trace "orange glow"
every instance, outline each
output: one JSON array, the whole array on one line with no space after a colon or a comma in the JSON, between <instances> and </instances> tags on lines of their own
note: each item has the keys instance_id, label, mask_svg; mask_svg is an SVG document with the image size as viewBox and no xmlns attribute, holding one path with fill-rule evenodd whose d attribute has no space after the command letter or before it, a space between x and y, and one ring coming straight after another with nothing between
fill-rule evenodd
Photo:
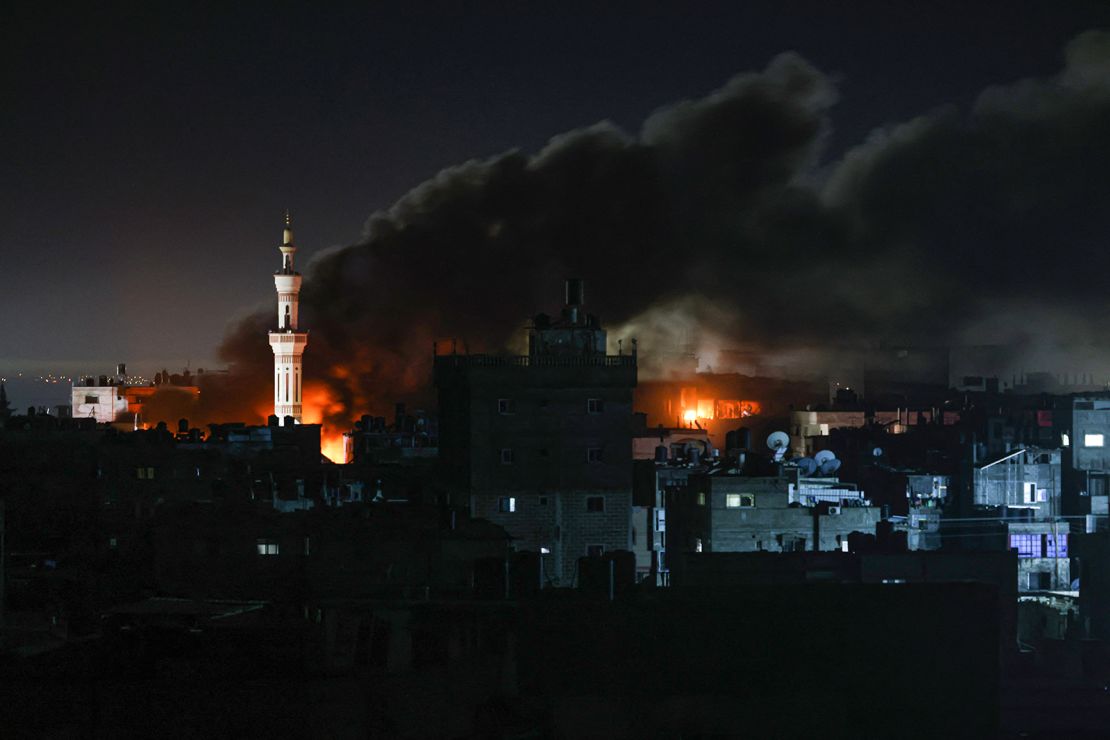
<instances>
[{"instance_id":1,"label":"orange glow","mask_svg":"<svg viewBox=\"0 0 1110 740\"><path fill-rule=\"evenodd\" d=\"M737 419L760 414L762 410L759 402L746 400L720 400L716 402L716 412L717 418L724 419Z\"/></svg>"},{"instance_id":2,"label":"orange glow","mask_svg":"<svg viewBox=\"0 0 1110 740\"><path fill-rule=\"evenodd\" d=\"M695 422L697 418L697 414L696 410L692 409L688 409L684 412L683 417L684 421L691 424Z\"/></svg>"},{"instance_id":3,"label":"orange glow","mask_svg":"<svg viewBox=\"0 0 1110 740\"><path fill-rule=\"evenodd\" d=\"M322 427L321 434L321 453L330 460L335 463L344 464L346 461L346 453L342 433L335 433Z\"/></svg>"},{"instance_id":4,"label":"orange glow","mask_svg":"<svg viewBox=\"0 0 1110 740\"><path fill-rule=\"evenodd\" d=\"M697 402L697 418L706 419L711 419L715 418L714 409L714 401L710 399L699 399Z\"/></svg>"}]
</instances>

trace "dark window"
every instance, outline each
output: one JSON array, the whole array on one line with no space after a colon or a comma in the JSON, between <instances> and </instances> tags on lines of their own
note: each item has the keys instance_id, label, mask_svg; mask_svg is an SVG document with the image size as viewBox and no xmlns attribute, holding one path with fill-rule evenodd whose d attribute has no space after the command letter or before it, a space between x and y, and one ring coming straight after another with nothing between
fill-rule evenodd
<instances>
[{"instance_id":1,"label":"dark window","mask_svg":"<svg viewBox=\"0 0 1110 740\"><path fill-rule=\"evenodd\" d=\"M510 448L502 448L500 451L500 458L501 464L506 465L511 465L513 462L513 450Z\"/></svg>"},{"instance_id":2,"label":"dark window","mask_svg":"<svg viewBox=\"0 0 1110 740\"><path fill-rule=\"evenodd\" d=\"M89 404L97 404L99 401L99 397L95 395L86 395L84 403Z\"/></svg>"},{"instance_id":3,"label":"dark window","mask_svg":"<svg viewBox=\"0 0 1110 740\"><path fill-rule=\"evenodd\" d=\"M511 513L515 512L515 497L498 497L498 511L504 513Z\"/></svg>"},{"instance_id":4,"label":"dark window","mask_svg":"<svg viewBox=\"0 0 1110 740\"><path fill-rule=\"evenodd\" d=\"M514 414L515 412L515 401L511 399L502 398L498 400L498 412L503 415Z\"/></svg>"},{"instance_id":5,"label":"dark window","mask_svg":"<svg viewBox=\"0 0 1110 740\"><path fill-rule=\"evenodd\" d=\"M595 398L590 398L587 402L587 411L591 414L598 414L603 413L604 405L603 399Z\"/></svg>"},{"instance_id":6,"label":"dark window","mask_svg":"<svg viewBox=\"0 0 1110 740\"><path fill-rule=\"evenodd\" d=\"M538 500L538 505L541 506L547 506L548 502L548 498L545 496L541 496Z\"/></svg>"},{"instance_id":7,"label":"dark window","mask_svg":"<svg viewBox=\"0 0 1110 740\"><path fill-rule=\"evenodd\" d=\"M589 557L601 557L605 551L605 546L600 544L586 545L586 555Z\"/></svg>"},{"instance_id":8,"label":"dark window","mask_svg":"<svg viewBox=\"0 0 1110 740\"><path fill-rule=\"evenodd\" d=\"M601 448L587 448L587 462L594 463L602 461L602 452Z\"/></svg>"},{"instance_id":9,"label":"dark window","mask_svg":"<svg viewBox=\"0 0 1110 740\"><path fill-rule=\"evenodd\" d=\"M586 498L586 512L604 512L605 508L605 501L604 496L590 496Z\"/></svg>"},{"instance_id":10,"label":"dark window","mask_svg":"<svg viewBox=\"0 0 1110 740\"><path fill-rule=\"evenodd\" d=\"M1048 590L1051 586L1051 574L1047 572L1032 572L1028 574L1028 586L1030 590Z\"/></svg>"}]
</instances>

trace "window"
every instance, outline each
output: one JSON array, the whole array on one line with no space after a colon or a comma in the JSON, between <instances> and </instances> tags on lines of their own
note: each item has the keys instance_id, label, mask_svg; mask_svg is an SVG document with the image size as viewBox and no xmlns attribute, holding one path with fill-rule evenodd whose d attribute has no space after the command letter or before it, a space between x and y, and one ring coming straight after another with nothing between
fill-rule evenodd
<instances>
[{"instance_id":1,"label":"window","mask_svg":"<svg viewBox=\"0 0 1110 740\"><path fill-rule=\"evenodd\" d=\"M587 448L587 463L596 463L602 461L602 452L601 448Z\"/></svg>"},{"instance_id":2,"label":"window","mask_svg":"<svg viewBox=\"0 0 1110 740\"><path fill-rule=\"evenodd\" d=\"M754 494L726 494L725 500L726 502L726 508L754 507Z\"/></svg>"},{"instance_id":3,"label":"window","mask_svg":"<svg viewBox=\"0 0 1110 740\"><path fill-rule=\"evenodd\" d=\"M1027 504L1034 503L1036 498L1035 491L1035 483L1031 482L1023 482L1023 503Z\"/></svg>"},{"instance_id":4,"label":"window","mask_svg":"<svg viewBox=\"0 0 1110 740\"><path fill-rule=\"evenodd\" d=\"M513 450L510 448L502 448L500 451L500 461L502 465L509 465L513 464Z\"/></svg>"},{"instance_id":5,"label":"window","mask_svg":"<svg viewBox=\"0 0 1110 740\"><path fill-rule=\"evenodd\" d=\"M605 551L605 546L600 544L592 544L590 545L586 545L586 553L587 557L601 557Z\"/></svg>"},{"instance_id":6,"label":"window","mask_svg":"<svg viewBox=\"0 0 1110 740\"><path fill-rule=\"evenodd\" d=\"M1051 558L1068 558L1068 544L1067 540L1068 536L1066 533L1060 533L1055 538L1052 534L1046 535L1045 546L1045 556Z\"/></svg>"},{"instance_id":7,"label":"window","mask_svg":"<svg viewBox=\"0 0 1110 740\"><path fill-rule=\"evenodd\" d=\"M154 467L140 467L136 469L136 475L137 479L152 480L155 478Z\"/></svg>"},{"instance_id":8,"label":"window","mask_svg":"<svg viewBox=\"0 0 1110 740\"><path fill-rule=\"evenodd\" d=\"M500 398L498 401L498 413L500 414L507 415L515 413L515 401L512 399Z\"/></svg>"},{"instance_id":9,"label":"window","mask_svg":"<svg viewBox=\"0 0 1110 740\"><path fill-rule=\"evenodd\" d=\"M498 511L504 513L511 513L515 512L515 497L498 497Z\"/></svg>"},{"instance_id":10,"label":"window","mask_svg":"<svg viewBox=\"0 0 1110 740\"><path fill-rule=\"evenodd\" d=\"M1037 534L1010 534L1010 549L1017 549L1019 558L1038 558L1042 557L1042 546L1041 535Z\"/></svg>"},{"instance_id":11,"label":"window","mask_svg":"<svg viewBox=\"0 0 1110 740\"><path fill-rule=\"evenodd\" d=\"M587 412L590 414L602 414L604 407L604 403L602 399L596 398L589 398L587 401Z\"/></svg>"},{"instance_id":12,"label":"window","mask_svg":"<svg viewBox=\"0 0 1110 740\"><path fill-rule=\"evenodd\" d=\"M1031 590L1047 590L1051 588L1051 574L1047 572L1032 572L1028 574L1028 588Z\"/></svg>"},{"instance_id":13,"label":"window","mask_svg":"<svg viewBox=\"0 0 1110 740\"><path fill-rule=\"evenodd\" d=\"M548 497L546 496L540 496L538 499L538 505L541 506L547 506L548 504Z\"/></svg>"},{"instance_id":14,"label":"window","mask_svg":"<svg viewBox=\"0 0 1110 740\"><path fill-rule=\"evenodd\" d=\"M697 506L705 506L706 500L706 494L703 492L699 492L697 495Z\"/></svg>"},{"instance_id":15,"label":"window","mask_svg":"<svg viewBox=\"0 0 1110 740\"><path fill-rule=\"evenodd\" d=\"M1088 433L1083 435L1084 443L1084 447L1104 447L1104 435L1102 434Z\"/></svg>"},{"instance_id":16,"label":"window","mask_svg":"<svg viewBox=\"0 0 1110 740\"><path fill-rule=\"evenodd\" d=\"M259 539L256 546L258 554L264 556L275 556L279 554L279 546L277 542L265 539Z\"/></svg>"},{"instance_id":17,"label":"window","mask_svg":"<svg viewBox=\"0 0 1110 740\"><path fill-rule=\"evenodd\" d=\"M87 395L86 394L84 404L98 404L99 400L98 396L94 395Z\"/></svg>"},{"instance_id":18,"label":"window","mask_svg":"<svg viewBox=\"0 0 1110 740\"><path fill-rule=\"evenodd\" d=\"M588 496L586 499L586 512L604 512L605 508L605 501L604 496Z\"/></svg>"}]
</instances>

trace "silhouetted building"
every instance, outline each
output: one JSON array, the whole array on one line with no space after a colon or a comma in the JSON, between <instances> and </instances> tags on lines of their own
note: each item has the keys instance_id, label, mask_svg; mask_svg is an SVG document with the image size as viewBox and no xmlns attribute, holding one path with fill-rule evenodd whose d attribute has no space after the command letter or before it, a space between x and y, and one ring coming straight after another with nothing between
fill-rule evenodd
<instances>
[{"instance_id":1,"label":"silhouetted building","mask_svg":"<svg viewBox=\"0 0 1110 740\"><path fill-rule=\"evenodd\" d=\"M573 584L578 557L630 547L632 494L632 391L636 384L636 355L606 355L606 335L597 318L584 312L581 281L567 280L567 303L558 319L541 314L534 317L528 336L528 356L449 354L435 357L435 381L439 396L441 458L456 494L467 497L472 515L500 523L514 538L517 548L549 555L549 573L562 585Z\"/></svg>"}]
</instances>

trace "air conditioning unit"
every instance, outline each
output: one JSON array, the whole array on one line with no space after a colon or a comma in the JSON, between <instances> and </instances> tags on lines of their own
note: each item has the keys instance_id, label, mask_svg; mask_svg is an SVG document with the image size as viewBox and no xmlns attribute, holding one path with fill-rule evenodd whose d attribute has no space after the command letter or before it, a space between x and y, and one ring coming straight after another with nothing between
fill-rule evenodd
<instances>
[{"instance_id":1,"label":"air conditioning unit","mask_svg":"<svg viewBox=\"0 0 1110 740\"><path fill-rule=\"evenodd\" d=\"M830 506L828 512L829 515L841 515L841 506Z\"/></svg>"}]
</instances>

